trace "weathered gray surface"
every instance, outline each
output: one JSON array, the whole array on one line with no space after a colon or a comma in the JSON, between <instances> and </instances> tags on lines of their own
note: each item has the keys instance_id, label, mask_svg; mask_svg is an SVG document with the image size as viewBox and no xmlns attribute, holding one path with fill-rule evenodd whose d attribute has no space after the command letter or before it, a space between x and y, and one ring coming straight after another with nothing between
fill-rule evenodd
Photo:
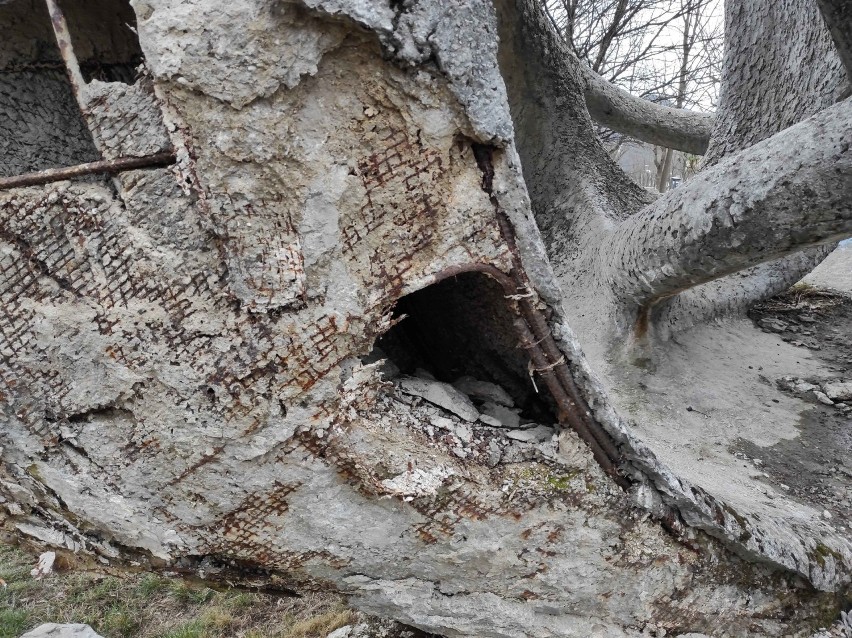
<instances>
[{"instance_id":1,"label":"weathered gray surface","mask_svg":"<svg viewBox=\"0 0 852 638\"><path fill-rule=\"evenodd\" d=\"M829 289L852 294L852 242L848 241L842 244L813 271L804 278L804 282L818 288Z\"/></svg>"},{"instance_id":2,"label":"weathered gray surface","mask_svg":"<svg viewBox=\"0 0 852 638\"><path fill-rule=\"evenodd\" d=\"M80 114L65 76L64 69L6 71L0 74L0 156L3 160L0 164L0 176L9 176L49 168L66 166L98 159L91 137Z\"/></svg>"},{"instance_id":3,"label":"weathered gray surface","mask_svg":"<svg viewBox=\"0 0 852 638\"><path fill-rule=\"evenodd\" d=\"M732 44L725 59L725 85L721 96L715 131L705 161L714 162L723 156L746 148L824 108L834 104L847 88L846 72L833 44L816 2L799 2L795 0L757 0L746 5L739 3L726 3L726 41Z\"/></svg>"},{"instance_id":4,"label":"weathered gray surface","mask_svg":"<svg viewBox=\"0 0 852 638\"><path fill-rule=\"evenodd\" d=\"M577 79L548 72L523 22L510 20L514 3L500 3L505 59L496 67L497 17L489 2L410 4L333 0L290 3L158 0L134 3L152 87L90 83L80 96L100 92L111 112L86 107L86 121L103 153L161 148L166 131L180 158L176 168L125 173L112 185L64 183L0 194L3 388L3 524L28 539L112 562L133 562L210 579L282 587L336 586L363 609L450 636L636 636L645 629L755 636L803 635L833 616L849 584L852 553L848 534L772 486L770 499L724 449L736 432L757 441L795 435L793 398L760 416L743 403L756 386L722 374L748 342L740 325L727 342L697 333L688 352L670 351L655 359L656 371L615 365L612 348L625 322L596 260L599 239L644 203L643 195L615 170L594 138ZM587 449L571 431L551 435L552 422L507 436L505 428L460 420L451 413L394 391L362 357L391 323L390 309L401 297L435 283L445 270L474 264L525 271L533 300L543 309L595 417L618 443L632 487L624 492L591 459ZM715 421L674 409L665 392L684 402L695 389L727 396ZM479 273L483 293L458 312L506 311L513 305ZM698 381L684 373L684 361L720 362ZM506 363L518 358L517 335L487 335L505 346ZM744 410L752 421L741 432L727 417ZM721 445L708 460L690 441ZM154 92L165 124L150 124ZM517 382L533 393L524 360ZM524 90L541 99L524 109ZM793 369L790 352L776 372Z\"/></svg>"},{"instance_id":5,"label":"weathered gray surface","mask_svg":"<svg viewBox=\"0 0 852 638\"><path fill-rule=\"evenodd\" d=\"M22 635L21 638L103 638L92 629L89 625L81 624L64 624L46 623Z\"/></svg>"},{"instance_id":6,"label":"weathered gray surface","mask_svg":"<svg viewBox=\"0 0 852 638\"><path fill-rule=\"evenodd\" d=\"M852 10L848 4L842 0L816 0L818 5L835 44L838 55L846 68L848 81L852 83L852 29L849 25L852 18Z\"/></svg>"},{"instance_id":7,"label":"weathered gray surface","mask_svg":"<svg viewBox=\"0 0 852 638\"><path fill-rule=\"evenodd\" d=\"M852 102L846 100L745 150L722 160L618 226L606 258L613 266L612 285L618 295L638 306L646 306L691 287L794 252L805 246L836 242L848 236L852 223Z\"/></svg>"}]
</instances>

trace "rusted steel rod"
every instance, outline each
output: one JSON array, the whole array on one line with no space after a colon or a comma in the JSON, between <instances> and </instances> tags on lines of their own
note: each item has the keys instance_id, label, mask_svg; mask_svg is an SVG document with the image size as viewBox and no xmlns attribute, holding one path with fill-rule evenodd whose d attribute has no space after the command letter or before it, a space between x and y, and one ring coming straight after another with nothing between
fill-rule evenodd
<instances>
[{"instance_id":1,"label":"rusted steel rod","mask_svg":"<svg viewBox=\"0 0 852 638\"><path fill-rule=\"evenodd\" d=\"M64 63L76 99L81 109L84 109L82 89L85 84L72 43L66 20L57 0L45 0L61 57Z\"/></svg>"},{"instance_id":2,"label":"rusted steel rod","mask_svg":"<svg viewBox=\"0 0 852 638\"><path fill-rule=\"evenodd\" d=\"M580 395L579 391L567 365L555 366L555 371L568 396L580 417L587 425L588 429L609 457L613 459L618 459L620 455L613 441L593 419L589 414L587 405ZM528 307L523 309L526 319L533 331L535 337L548 357L554 361L563 356L562 352L558 348L544 319L540 313L531 308L531 304L524 304Z\"/></svg>"},{"instance_id":3,"label":"rusted steel rod","mask_svg":"<svg viewBox=\"0 0 852 638\"><path fill-rule=\"evenodd\" d=\"M133 169L161 167L170 165L176 162L175 154L171 151L167 151L151 155L140 157L126 157L109 160L103 160L66 167L57 168L3 178L0 178L0 190L45 184L93 174L114 174Z\"/></svg>"},{"instance_id":4,"label":"rusted steel rod","mask_svg":"<svg viewBox=\"0 0 852 638\"><path fill-rule=\"evenodd\" d=\"M577 388L563 354L559 349L543 316L536 306L527 299L520 297L517 305L521 312L526 323L533 332L536 344L549 361L548 370L554 370L565 393L567 403L564 407L572 416L569 424L586 440L586 435L580 433L587 432L589 439L594 438L598 448L603 450L614 466L618 466L621 457L613 440L591 416L587 405ZM482 175L481 188L487 193L492 204L501 234L509 249L513 266L509 280L514 281L518 293L523 294L531 287L523 267L512 226L508 218L501 209L499 202L493 191L493 180L494 176L493 159L494 148L486 145L472 144L472 151ZM617 482L624 487L625 478L618 475Z\"/></svg>"}]
</instances>

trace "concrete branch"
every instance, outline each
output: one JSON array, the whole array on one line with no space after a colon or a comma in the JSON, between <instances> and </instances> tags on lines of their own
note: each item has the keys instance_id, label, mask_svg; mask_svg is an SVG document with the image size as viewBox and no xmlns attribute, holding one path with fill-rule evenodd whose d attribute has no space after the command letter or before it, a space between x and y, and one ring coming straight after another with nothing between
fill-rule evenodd
<instances>
[{"instance_id":1,"label":"concrete branch","mask_svg":"<svg viewBox=\"0 0 852 638\"><path fill-rule=\"evenodd\" d=\"M689 288L810 246L846 238L852 233L852 103L848 99L725 160L672 191L618 226L610 243L609 262L617 272L612 283L617 295L641 307Z\"/></svg>"},{"instance_id":2,"label":"concrete branch","mask_svg":"<svg viewBox=\"0 0 852 638\"><path fill-rule=\"evenodd\" d=\"M584 92L587 107L592 118L597 122L615 131L629 135L649 143L702 156L707 148L716 117L712 114L668 107L643 99L615 86L596 73L585 64L579 64L583 74Z\"/></svg>"}]
</instances>

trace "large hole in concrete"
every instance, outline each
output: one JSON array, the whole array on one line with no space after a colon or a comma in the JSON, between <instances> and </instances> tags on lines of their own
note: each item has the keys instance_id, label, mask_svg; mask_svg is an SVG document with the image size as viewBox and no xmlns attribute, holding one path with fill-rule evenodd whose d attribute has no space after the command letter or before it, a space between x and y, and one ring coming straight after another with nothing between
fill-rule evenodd
<instances>
[{"instance_id":1,"label":"large hole in concrete","mask_svg":"<svg viewBox=\"0 0 852 638\"><path fill-rule=\"evenodd\" d=\"M44 3L36 0L17 0L0 6L0 31L3 35L0 45L0 176L10 176L33 171L97 160L99 156L77 105L62 62Z\"/></svg>"},{"instance_id":2,"label":"large hole in concrete","mask_svg":"<svg viewBox=\"0 0 852 638\"><path fill-rule=\"evenodd\" d=\"M543 423L556 423L552 401L541 385L538 393L528 374L528 359L520 344L502 288L494 280L483 274L472 272L452 277L401 298L394 307L394 316L400 320L379 339L367 360L388 359L393 365L388 375L398 374L419 377L433 377L439 381L457 384L463 376L495 384L506 391L520 410L522 420ZM482 400L474 396L473 401L481 404Z\"/></svg>"}]
</instances>

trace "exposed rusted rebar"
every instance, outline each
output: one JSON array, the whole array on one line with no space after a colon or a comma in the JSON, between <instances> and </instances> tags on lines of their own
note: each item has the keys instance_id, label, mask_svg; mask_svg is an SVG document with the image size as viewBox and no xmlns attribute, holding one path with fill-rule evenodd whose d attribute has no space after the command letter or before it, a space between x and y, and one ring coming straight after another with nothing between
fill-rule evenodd
<instances>
[{"instance_id":1,"label":"exposed rusted rebar","mask_svg":"<svg viewBox=\"0 0 852 638\"><path fill-rule=\"evenodd\" d=\"M614 441L593 417L574 380L569 367L553 336L545 318L527 293L531 292L531 286L524 270L511 224L501 209L493 190L494 169L493 164L494 147L473 142L472 151L482 175L481 187L488 195L494 209L501 234L509 249L513 267L510 276L492 267L496 273L481 265L475 265L469 269L486 273L498 280L507 292L507 299L513 301L523 321L516 325L536 369L543 378L562 412L561 418L587 443L600 466L623 488L629 487L629 482L618 472L621 456ZM528 337L521 324L531 333Z\"/></svg>"},{"instance_id":2,"label":"exposed rusted rebar","mask_svg":"<svg viewBox=\"0 0 852 638\"><path fill-rule=\"evenodd\" d=\"M620 455L613 441L593 419L590 414L586 403L580 395L579 391L567 365L557 365L554 370L558 377L579 416L586 424L589 430L601 447L612 460L617 460ZM547 356L555 361L564 356L558 348L542 314L529 307L524 310L526 319Z\"/></svg>"},{"instance_id":3,"label":"exposed rusted rebar","mask_svg":"<svg viewBox=\"0 0 852 638\"><path fill-rule=\"evenodd\" d=\"M82 88L85 84L76 55L73 48L70 34L66 20L57 0L45 0L58 46L60 55L64 63L75 97L81 110L84 108L82 92Z\"/></svg>"},{"instance_id":4,"label":"exposed rusted rebar","mask_svg":"<svg viewBox=\"0 0 852 638\"><path fill-rule=\"evenodd\" d=\"M134 169L161 167L171 165L176 161L175 155L171 150L147 156L139 157L126 157L109 160L101 160L68 167L57 168L3 178L0 178L0 190L45 184L93 174L113 174Z\"/></svg>"}]
</instances>

